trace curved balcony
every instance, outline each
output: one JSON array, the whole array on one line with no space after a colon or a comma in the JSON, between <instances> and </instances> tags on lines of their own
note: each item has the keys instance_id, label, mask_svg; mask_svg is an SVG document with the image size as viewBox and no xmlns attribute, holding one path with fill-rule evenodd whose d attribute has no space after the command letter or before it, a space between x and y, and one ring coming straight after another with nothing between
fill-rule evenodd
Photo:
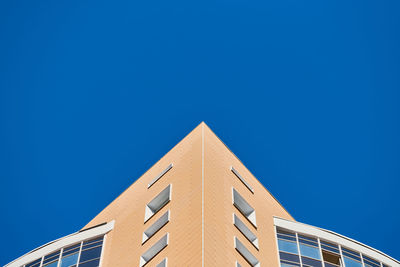
<instances>
[{"instance_id":1,"label":"curved balcony","mask_svg":"<svg viewBox=\"0 0 400 267\"><path fill-rule=\"evenodd\" d=\"M370 247L362 243L334 232L305 224L275 217L274 222L276 229L277 241L277 245L279 249L279 263L281 267L298 267L302 266L313 267L400 267L400 262L378 250Z\"/></svg>"}]
</instances>

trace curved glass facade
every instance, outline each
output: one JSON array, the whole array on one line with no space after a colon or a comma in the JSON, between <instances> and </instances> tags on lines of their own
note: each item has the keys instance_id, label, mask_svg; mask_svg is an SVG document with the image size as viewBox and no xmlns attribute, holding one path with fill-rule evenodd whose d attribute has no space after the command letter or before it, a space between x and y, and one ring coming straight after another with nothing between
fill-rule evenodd
<instances>
[{"instance_id":1,"label":"curved glass facade","mask_svg":"<svg viewBox=\"0 0 400 267\"><path fill-rule=\"evenodd\" d=\"M329 231L295 222L285 221L282 219L275 218L277 244L279 252L279 261L281 267L370 267L398 267L400 265L397 261L378 251L354 240L341 236ZM392 262L391 266L386 262ZM318 233L324 233L319 236Z\"/></svg>"},{"instance_id":2,"label":"curved glass facade","mask_svg":"<svg viewBox=\"0 0 400 267\"><path fill-rule=\"evenodd\" d=\"M100 263L101 253L103 245L104 235L94 238L71 245L46 255L27 264L21 267L98 267Z\"/></svg>"}]
</instances>

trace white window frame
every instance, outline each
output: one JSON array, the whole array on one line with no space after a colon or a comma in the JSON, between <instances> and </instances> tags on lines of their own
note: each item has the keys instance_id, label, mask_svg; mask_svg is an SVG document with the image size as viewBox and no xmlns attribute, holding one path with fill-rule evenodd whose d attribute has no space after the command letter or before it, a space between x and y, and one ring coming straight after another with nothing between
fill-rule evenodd
<instances>
[{"instance_id":1,"label":"white window frame","mask_svg":"<svg viewBox=\"0 0 400 267\"><path fill-rule=\"evenodd\" d=\"M168 246L169 242L169 233L167 233L162 237L154 244L141 255L140 260L139 266L142 267L146 265L148 263L165 248Z\"/></svg>"},{"instance_id":2,"label":"white window frame","mask_svg":"<svg viewBox=\"0 0 400 267\"><path fill-rule=\"evenodd\" d=\"M143 232L142 239L142 245L146 242L160 230L170 221L170 210L169 210L166 212L159 218L150 226Z\"/></svg>"},{"instance_id":3,"label":"white window frame","mask_svg":"<svg viewBox=\"0 0 400 267\"><path fill-rule=\"evenodd\" d=\"M145 208L145 212L144 223L145 223L156 214L166 205L171 201L172 193L172 184L170 184L159 193L149 202L147 204Z\"/></svg>"},{"instance_id":4,"label":"white window frame","mask_svg":"<svg viewBox=\"0 0 400 267\"><path fill-rule=\"evenodd\" d=\"M42 258L47 255L63 248L98 236L105 235L114 228L115 220L111 221L111 222L95 227L85 230L80 231L58 239L48 243L38 248L31 251L17 259L11 262L3 267L19 267L29 263L40 258ZM105 244L105 237L103 240L103 248Z\"/></svg>"},{"instance_id":5,"label":"white window frame","mask_svg":"<svg viewBox=\"0 0 400 267\"><path fill-rule=\"evenodd\" d=\"M256 228L257 228L256 217L256 212L254 208L242 197L236 189L232 187L232 200L233 204L248 221Z\"/></svg>"},{"instance_id":6,"label":"white window frame","mask_svg":"<svg viewBox=\"0 0 400 267\"><path fill-rule=\"evenodd\" d=\"M238 252L251 266L256 267L260 267L260 263L258 259L252 254L240 240L235 236L234 239L234 246L235 248Z\"/></svg>"},{"instance_id":7,"label":"white window frame","mask_svg":"<svg viewBox=\"0 0 400 267\"><path fill-rule=\"evenodd\" d=\"M278 227L292 231L301 234L308 235L330 242L338 244L340 253L342 245L343 246L350 249L372 258L385 264L392 267L396 266L400 267L400 261L393 258L376 249L375 249L355 240L331 231L309 225L277 217L274 217L274 225ZM343 255L341 255L341 256L343 260Z\"/></svg>"}]
</instances>

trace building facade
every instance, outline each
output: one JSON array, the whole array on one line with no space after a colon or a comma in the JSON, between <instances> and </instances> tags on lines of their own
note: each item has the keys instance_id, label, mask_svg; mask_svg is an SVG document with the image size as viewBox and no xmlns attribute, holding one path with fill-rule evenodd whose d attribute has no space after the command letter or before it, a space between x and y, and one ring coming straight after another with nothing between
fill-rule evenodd
<instances>
[{"instance_id":1,"label":"building facade","mask_svg":"<svg viewBox=\"0 0 400 267\"><path fill-rule=\"evenodd\" d=\"M330 231L297 222L246 168L240 161L218 138L205 124L201 123L186 137L84 227L78 232L48 243L24 255L5 266L10 267L89 267L174 266L178 267L187 266L259 266L272 267L276 266L289 267L301 266L318 267L400 267L400 262L377 250L351 239Z\"/></svg>"}]
</instances>

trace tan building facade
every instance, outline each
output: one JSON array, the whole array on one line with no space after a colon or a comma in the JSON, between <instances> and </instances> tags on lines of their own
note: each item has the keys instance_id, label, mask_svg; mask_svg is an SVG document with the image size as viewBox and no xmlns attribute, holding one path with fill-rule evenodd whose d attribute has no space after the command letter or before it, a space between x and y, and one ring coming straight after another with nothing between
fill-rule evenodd
<instances>
[{"instance_id":1,"label":"tan building facade","mask_svg":"<svg viewBox=\"0 0 400 267\"><path fill-rule=\"evenodd\" d=\"M297 266L320 267L391 267L400 266L399 262L383 253L351 239L323 229L296 222L292 217L271 194L209 128L206 124L202 123L196 128L84 227L81 231L54 241L30 252L5 266L42 267L80 267L181 266L203 267L208 266L272 266L293 267Z\"/></svg>"}]
</instances>

